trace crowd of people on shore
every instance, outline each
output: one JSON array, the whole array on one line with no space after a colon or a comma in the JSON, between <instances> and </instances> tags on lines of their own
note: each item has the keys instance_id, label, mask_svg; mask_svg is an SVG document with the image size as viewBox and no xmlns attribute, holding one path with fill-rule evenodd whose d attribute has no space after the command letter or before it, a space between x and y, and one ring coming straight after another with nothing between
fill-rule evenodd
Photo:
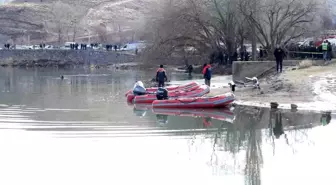
<instances>
[{"instance_id":1,"label":"crowd of people on shore","mask_svg":"<svg viewBox=\"0 0 336 185\"><path fill-rule=\"evenodd\" d=\"M4 48L6 49L10 49L11 45L9 43L5 43L7 44L4 44Z\"/></svg>"},{"instance_id":2,"label":"crowd of people on shore","mask_svg":"<svg viewBox=\"0 0 336 185\"><path fill-rule=\"evenodd\" d=\"M232 64L233 61L249 61L251 58L251 53L247 51L246 45L240 49L239 48L239 52L235 51L233 52L231 56L225 51L220 50L212 52L210 55L209 59L211 64L214 63L218 63L223 65ZM257 59L259 60L263 60L268 57L268 51L261 46L258 49L257 55Z\"/></svg>"},{"instance_id":3,"label":"crowd of people on shore","mask_svg":"<svg viewBox=\"0 0 336 185\"><path fill-rule=\"evenodd\" d=\"M70 48L68 49L75 50L86 50L89 48L104 48L104 46L107 51L112 51L112 50L116 51L121 48L119 45L115 45L109 44L104 45L97 43L86 44L84 43L72 43L66 47ZM2 45L4 46L4 49L24 49L22 48L29 49L43 49L47 48L46 45L47 44L41 43L37 45L19 45L6 43L6 44ZM53 49L61 49L65 47L63 46L61 47L52 45L49 45L47 46Z\"/></svg>"},{"instance_id":4,"label":"crowd of people on shore","mask_svg":"<svg viewBox=\"0 0 336 185\"><path fill-rule=\"evenodd\" d=\"M281 47L282 51L287 55L284 56L291 58L299 58L303 59L308 58L318 59L322 59L326 61L330 61L332 57L332 53L333 47L331 43L326 39L321 45L317 47L312 45L309 46L305 45L299 45L295 43L289 44L285 46ZM245 45L243 47L229 54L225 51L220 49L211 53L209 57L210 63L216 63L224 65L231 64L235 61L249 61L253 55L247 49ZM274 53L269 53L269 49L266 49L260 46L257 52L257 60L261 61L269 58L270 54L274 56Z\"/></svg>"}]
</instances>

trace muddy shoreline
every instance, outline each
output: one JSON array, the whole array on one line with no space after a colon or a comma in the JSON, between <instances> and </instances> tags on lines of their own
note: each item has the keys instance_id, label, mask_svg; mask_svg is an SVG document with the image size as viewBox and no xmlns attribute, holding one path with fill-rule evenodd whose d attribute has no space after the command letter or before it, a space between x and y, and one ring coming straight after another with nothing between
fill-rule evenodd
<instances>
[{"instance_id":1,"label":"muddy shoreline","mask_svg":"<svg viewBox=\"0 0 336 185\"><path fill-rule=\"evenodd\" d=\"M250 86L245 87L239 84L235 92L237 106L238 105L265 107L270 107L270 102L275 102L279 104L279 108L290 109L292 104L298 106L298 109L313 110L321 110L323 111L336 110L336 93L333 92L336 87L336 65L334 61L332 64L325 66L313 66L302 68L304 69L290 67L286 67L283 73L278 74L274 71L262 78L260 81L261 91ZM228 86L221 88L212 88L209 96L212 96L225 93L231 90ZM321 82L323 85L318 86Z\"/></svg>"}]
</instances>

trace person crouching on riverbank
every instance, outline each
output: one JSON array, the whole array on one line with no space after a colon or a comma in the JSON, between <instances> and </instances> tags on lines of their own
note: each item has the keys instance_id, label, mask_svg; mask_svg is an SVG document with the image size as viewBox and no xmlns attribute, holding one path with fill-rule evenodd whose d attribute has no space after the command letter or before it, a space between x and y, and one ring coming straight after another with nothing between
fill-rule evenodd
<instances>
[{"instance_id":1,"label":"person crouching on riverbank","mask_svg":"<svg viewBox=\"0 0 336 185\"><path fill-rule=\"evenodd\" d=\"M160 65L160 66L156 73L156 80L158 83L158 87L164 87L165 84L163 83L168 80L167 79L166 73L163 67L163 65Z\"/></svg>"},{"instance_id":2,"label":"person crouching on riverbank","mask_svg":"<svg viewBox=\"0 0 336 185\"><path fill-rule=\"evenodd\" d=\"M274 52L274 54L276 61L276 68L278 73L282 73L283 59L285 55L285 53L283 49L279 46L277 46Z\"/></svg>"},{"instance_id":3,"label":"person crouching on riverbank","mask_svg":"<svg viewBox=\"0 0 336 185\"><path fill-rule=\"evenodd\" d=\"M211 80L211 74L212 76L211 71L211 65L206 63L205 63L203 67L202 73L204 76L206 86L207 84L210 88L211 82L210 82Z\"/></svg>"}]
</instances>

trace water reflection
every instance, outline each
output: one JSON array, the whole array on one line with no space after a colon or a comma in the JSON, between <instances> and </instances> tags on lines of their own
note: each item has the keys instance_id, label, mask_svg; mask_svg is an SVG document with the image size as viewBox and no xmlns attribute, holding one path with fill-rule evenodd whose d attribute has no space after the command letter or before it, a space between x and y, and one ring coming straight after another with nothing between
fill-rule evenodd
<instances>
[{"instance_id":1,"label":"water reflection","mask_svg":"<svg viewBox=\"0 0 336 185\"><path fill-rule=\"evenodd\" d=\"M104 177L108 177L112 171L117 175L111 179L103 179L111 185L120 174L123 178L118 179L125 183L137 175L147 177L139 183L156 184L164 179L171 184L205 183L218 184L244 184L248 185L273 184L275 178L280 181L284 179L271 174L302 173L306 179L315 176L306 176L312 169L307 172L303 164L308 164L305 160L313 157L328 158L328 162L319 162L314 165L334 166L333 157L336 153L328 149L333 146L334 116L332 112L319 112L275 110L255 107L237 107L230 109L151 109L151 105L126 105L124 92L132 86L137 76L146 77L146 73L137 74L115 71L111 72L103 71L93 73L81 70L76 72L42 70L24 71L8 69L0 72L0 87L5 90L0 97L1 103L6 105L0 106L0 124L2 155L7 152L7 156L0 162L17 163L14 174L19 173L20 167L28 166L26 161L34 161L34 165L47 172L59 164L40 165L37 161L44 156L65 160L56 162L71 168L69 174L78 172L78 177L85 179L95 173L104 173ZM84 169L93 170L84 175L78 171L81 165L87 165L91 158L95 165L100 158L102 166ZM11 143L16 141L15 145L23 149L16 154L31 153L29 160L20 155L12 160L10 152L14 150ZM33 138L38 138L30 143L25 141ZM155 182L147 180L158 176ZM174 178L165 178L168 173ZM60 80L60 75L64 75L64 81ZM305 162L295 164L298 159ZM39 143L47 139L47 144ZM58 151L68 151L64 155ZM174 179L184 179L183 183ZM77 164L72 163L81 157ZM281 162L285 167L279 168ZM106 172L107 165L111 170ZM329 173L327 169L322 175ZM8 172L7 167L2 172ZM145 165L150 167L144 170ZM56 178L62 179L65 175ZM65 142L57 145L61 141Z\"/></svg>"},{"instance_id":2,"label":"water reflection","mask_svg":"<svg viewBox=\"0 0 336 185\"><path fill-rule=\"evenodd\" d=\"M205 128L213 126L212 125L212 121L211 123L212 119L212 118L208 116L204 117L203 118L203 125Z\"/></svg>"},{"instance_id":3,"label":"water reflection","mask_svg":"<svg viewBox=\"0 0 336 185\"><path fill-rule=\"evenodd\" d=\"M157 123L162 126L163 125L168 124L168 115L166 115L156 114Z\"/></svg>"},{"instance_id":4,"label":"water reflection","mask_svg":"<svg viewBox=\"0 0 336 185\"><path fill-rule=\"evenodd\" d=\"M270 112L270 129L273 129L273 133L276 138L279 139L279 137L283 134L284 134L282 122L282 115L281 111L280 111L276 109L271 109Z\"/></svg>"},{"instance_id":5,"label":"water reflection","mask_svg":"<svg viewBox=\"0 0 336 185\"><path fill-rule=\"evenodd\" d=\"M331 122L331 112L324 113L300 111L295 112L283 110L252 107L237 107L234 109L226 109L222 110L218 109L210 110L190 110L168 109L155 109L150 112L150 106L146 104L146 108L142 107L142 111L149 112L146 117L153 117L153 112L159 122L164 122L166 128L173 129L183 129L185 124L190 128L194 128L196 136L198 134L197 129L207 129L203 132L210 134L213 141L213 151L209 159L209 163L213 168L226 169L227 173L234 174L242 170L245 178L245 184L250 185L257 185L261 184L261 172L264 162L262 149L263 142L270 143L273 147L273 155L275 155L275 145L274 138L279 140L283 136L285 143L295 152L296 144L304 142L310 143L307 135L308 129L321 125L325 125ZM233 161L234 162L220 161L219 153L228 151ZM189 125L190 118L194 118L194 122L201 122L202 124ZM242 152L246 153L243 166L240 157ZM263 131L269 130L269 134ZM179 126L172 124L179 123ZM192 139L195 140L197 136ZM191 143L194 145L195 141Z\"/></svg>"},{"instance_id":6,"label":"water reflection","mask_svg":"<svg viewBox=\"0 0 336 185\"><path fill-rule=\"evenodd\" d=\"M321 121L322 125L325 126L329 124L331 120L331 112L324 112L323 114L322 112Z\"/></svg>"}]
</instances>

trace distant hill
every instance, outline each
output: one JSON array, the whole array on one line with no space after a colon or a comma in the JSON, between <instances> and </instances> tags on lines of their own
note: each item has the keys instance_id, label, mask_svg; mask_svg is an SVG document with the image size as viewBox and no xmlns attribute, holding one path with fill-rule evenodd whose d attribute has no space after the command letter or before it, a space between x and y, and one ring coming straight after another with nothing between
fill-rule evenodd
<instances>
[{"instance_id":1,"label":"distant hill","mask_svg":"<svg viewBox=\"0 0 336 185\"><path fill-rule=\"evenodd\" d=\"M144 18L148 13L148 7L152 5L153 0L117 0L113 1L99 0L63 0L64 3L71 4L70 7L75 7L76 3L82 7L88 8L80 18L81 26L76 35L77 40L86 40L90 34L92 39L98 42L102 40L105 42L109 42L126 41L138 36L137 32L143 28ZM0 34L7 36L17 41L26 42L28 34L31 42L37 42L45 41L56 42L59 33L49 27L56 27L51 25L53 19L52 14L52 8L51 4L54 0L26 0L16 0L0 6ZM100 37L98 33L102 26L104 29L106 38ZM72 36L68 34L67 38L63 38L63 41L68 40L72 40ZM74 8L74 13L81 11Z\"/></svg>"}]
</instances>

